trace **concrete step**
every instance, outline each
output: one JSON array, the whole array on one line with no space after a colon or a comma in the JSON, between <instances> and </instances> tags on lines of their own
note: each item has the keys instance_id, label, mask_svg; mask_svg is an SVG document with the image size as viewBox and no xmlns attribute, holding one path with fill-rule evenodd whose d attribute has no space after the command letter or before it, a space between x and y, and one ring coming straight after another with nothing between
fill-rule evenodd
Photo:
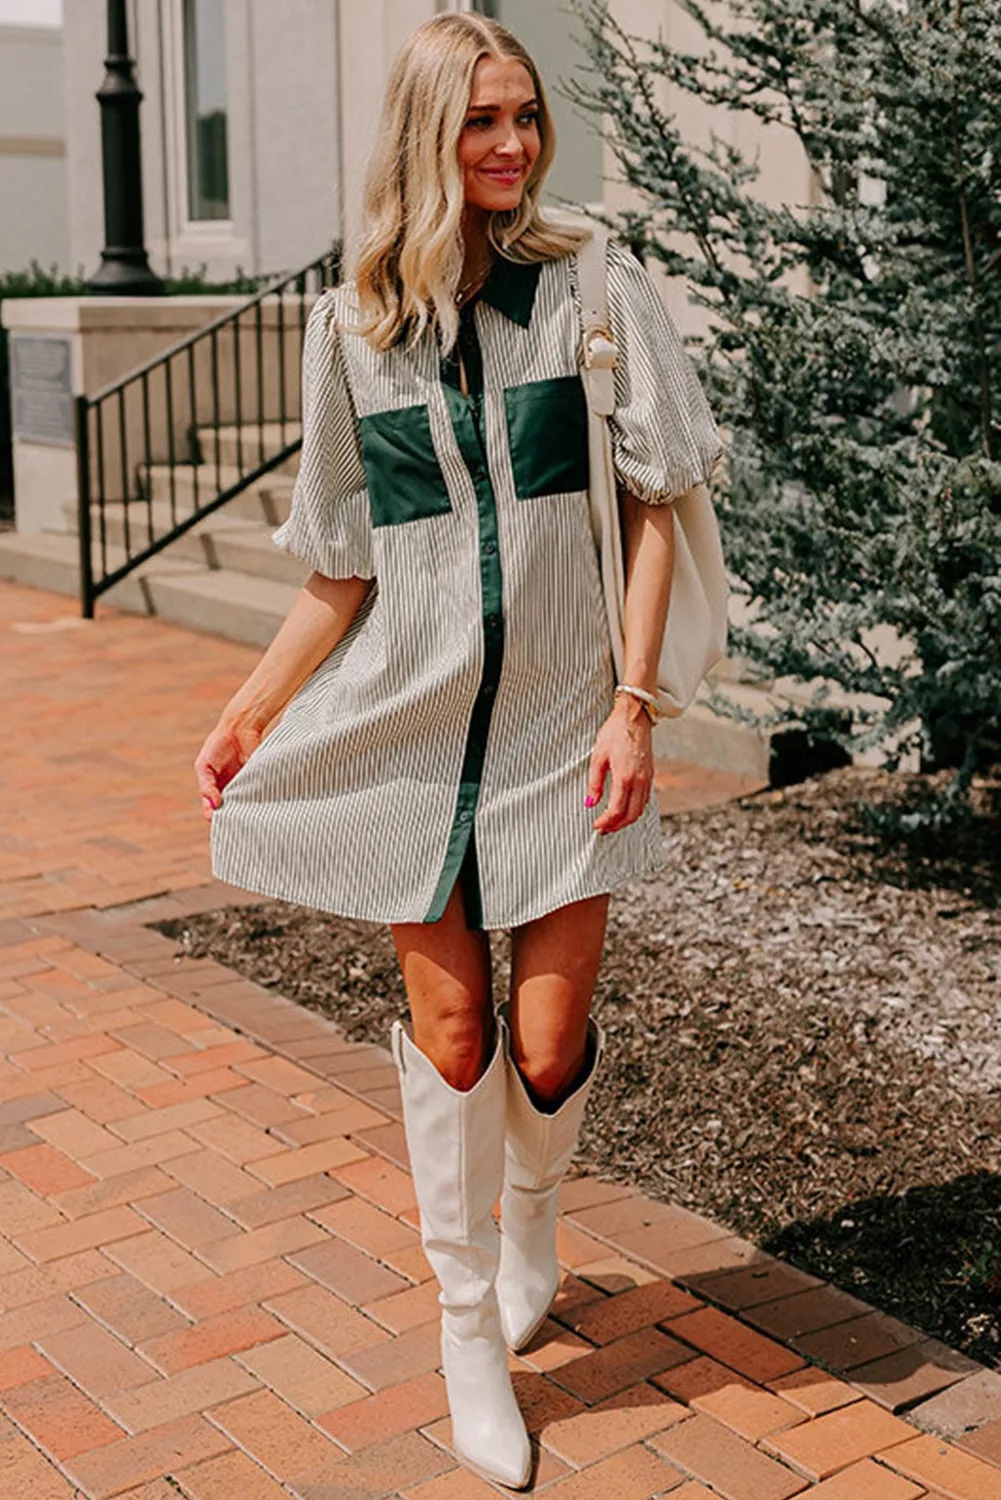
<instances>
[{"instance_id":1,"label":"concrete step","mask_svg":"<svg viewBox=\"0 0 1001 1500\"><path fill-rule=\"evenodd\" d=\"M720 664L683 717L662 721L654 730L654 749L657 760L683 760L714 770L752 778L760 784L781 785L802 781L808 776L848 763L848 756L834 740L811 741L798 725L757 726L716 711L709 703L716 694L739 710L765 719L778 711L801 710L811 706L820 683L801 683L788 679L763 682L743 681L726 671L726 664ZM824 707L836 713L877 707L877 700L865 695L850 695L830 684ZM878 748L853 756L854 764L878 767L886 764L886 752ZM906 760L905 769L917 769L916 761Z\"/></svg>"},{"instance_id":2,"label":"concrete step","mask_svg":"<svg viewBox=\"0 0 1001 1500\"><path fill-rule=\"evenodd\" d=\"M77 598L80 593L79 541L74 535L51 532L23 535L11 532L0 534L0 579L7 580ZM159 555L125 578L100 597L103 602L128 612L147 614L157 613L150 595L151 578L187 575L200 570L198 564ZM108 545L107 556L109 566L115 567L125 560L123 548ZM91 553L97 565L100 557L99 548L96 544Z\"/></svg>"},{"instance_id":3,"label":"concrete step","mask_svg":"<svg viewBox=\"0 0 1001 1500\"><path fill-rule=\"evenodd\" d=\"M266 522L229 514L227 506L203 519L167 546L164 555L197 563L210 568L226 568L297 587L309 576L310 569L297 558L275 546L271 539L272 527ZM171 512L167 502L155 501L150 508L143 502L135 502L130 509L130 533L134 547L137 541L147 544L151 511L153 537L163 536L171 528ZM105 508L105 526L109 542L124 546L124 506L110 502ZM64 507L68 529L75 530L78 520L75 503L69 501ZM190 512L178 511L179 519ZM94 530L99 524L95 510Z\"/></svg>"},{"instance_id":4,"label":"concrete step","mask_svg":"<svg viewBox=\"0 0 1001 1500\"><path fill-rule=\"evenodd\" d=\"M225 504L226 513L264 521L275 527L286 519L289 512L295 475L295 464L284 466L278 473L265 475ZM217 473L214 461L200 465L175 465L173 472L173 491L174 503L179 511L193 509L196 502L204 503L240 479L240 471L233 465L222 465ZM149 471L150 494L154 501L170 502L172 490L171 470L169 465L152 465Z\"/></svg>"},{"instance_id":5,"label":"concrete step","mask_svg":"<svg viewBox=\"0 0 1001 1500\"><path fill-rule=\"evenodd\" d=\"M277 474L260 482L261 503L265 521L272 526L277 526L283 523L290 514L295 481L295 476ZM230 504L237 504L240 497L235 501Z\"/></svg>"},{"instance_id":6,"label":"concrete step","mask_svg":"<svg viewBox=\"0 0 1001 1500\"><path fill-rule=\"evenodd\" d=\"M212 536L212 545L216 560L216 566L263 580L268 580L298 589L310 575L312 570L298 558L276 546L271 539L271 527L267 525L236 528Z\"/></svg>"},{"instance_id":7,"label":"concrete step","mask_svg":"<svg viewBox=\"0 0 1001 1500\"><path fill-rule=\"evenodd\" d=\"M654 757L659 761L685 761L712 770L747 777L761 785L769 784L772 735L770 731L743 724L717 714L708 705L709 692L705 688L680 718L662 720L653 731ZM719 689L748 709L764 716L772 706L772 700L767 689L723 679Z\"/></svg>"},{"instance_id":8,"label":"concrete step","mask_svg":"<svg viewBox=\"0 0 1001 1500\"><path fill-rule=\"evenodd\" d=\"M154 614L179 625L254 646L267 646L288 613L298 591L297 586L224 568L210 568L191 560L175 560L161 554L139 567L97 601L134 613ZM79 598L79 559L77 538L56 532L28 535L0 534L0 578ZM108 565L116 566L125 559L122 549L110 543L107 549Z\"/></svg>"},{"instance_id":9,"label":"concrete step","mask_svg":"<svg viewBox=\"0 0 1001 1500\"><path fill-rule=\"evenodd\" d=\"M225 507L210 514L170 544L170 555L206 562L202 538L209 532L264 527L266 523L242 516L232 516ZM172 529L174 522L169 502L160 500L149 502L137 498L129 504L129 533L133 549L148 544L151 532L154 540ZM126 507L118 501L106 503L103 509L105 531L108 539L118 545L124 545ZM78 507L76 501L65 501L62 507L67 532L78 533L79 525ZM91 523L93 536L98 537L101 523L101 510L93 504ZM191 514L190 507L177 505L176 518L179 523Z\"/></svg>"},{"instance_id":10,"label":"concrete step","mask_svg":"<svg viewBox=\"0 0 1001 1500\"><path fill-rule=\"evenodd\" d=\"M765 675L762 669L748 658L734 654L724 658L712 671L712 680L721 685L732 682L741 683L750 683L756 687L767 688L773 684L774 679Z\"/></svg>"},{"instance_id":11,"label":"concrete step","mask_svg":"<svg viewBox=\"0 0 1001 1500\"><path fill-rule=\"evenodd\" d=\"M244 422L240 428L234 425L222 425L217 429L221 463L230 466L252 467L300 438L302 426L296 421L288 421L283 425L277 422L264 422L260 427L254 422ZM211 426L200 426L197 430L198 440L203 462L215 465L216 429Z\"/></svg>"},{"instance_id":12,"label":"concrete step","mask_svg":"<svg viewBox=\"0 0 1001 1500\"><path fill-rule=\"evenodd\" d=\"M173 575L159 575L151 580L149 589L156 614L181 626L234 641L263 648L269 644L289 612L298 592L298 587L265 578L254 577L225 567Z\"/></svg>"}]
</instances>

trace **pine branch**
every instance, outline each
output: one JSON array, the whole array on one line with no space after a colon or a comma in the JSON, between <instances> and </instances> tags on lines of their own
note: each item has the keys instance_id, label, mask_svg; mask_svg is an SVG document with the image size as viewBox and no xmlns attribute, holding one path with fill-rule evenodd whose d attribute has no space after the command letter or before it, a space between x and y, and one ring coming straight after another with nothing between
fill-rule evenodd
<instances>
[{"instance_id":1,"label":"pine branch","mask_svg":"<svg viewBox=\"0 0 1001 1500\"><path fill-rule=\"evenodd\" d=\"M606 115L622 180L637 196L621 227L670 274L689 279L691 300L712 315L698 367L731 446L716 492L728 562L754 609L755 628L734 637L768 676L826 680L851 697L854 733L861 744L887 743L890 757L920 729L927 746L942 742L939 725L977 762L1001 744L1001 467L991 456L1001 438L989 401L1001 364L1001 246L1001 7L965 4L959 36L954 4L931 0L732 0L731 10L746 30L724 31L700 0L681 0L707 37L708 55L682 53L662 39L627 38L600 3L589 6L592 75L577 101ZM792 131L826 197L812 207L771 206L755 188L760 163L712 133L708 149L690 145L661 101L661 83L747 119ZM889 630L900 648L888 657L881 644ZM866 178L883 185L880 195L862 193Z\"/></svg>"},{"instance_id":2,"label":"pine branch","mask_svg":"<svg viewBox=\"0 0 1001 1500\"><path fill-rule=\"evenodd\" d=\"M980 399L980 422L982 447L985 457L992 459L992 430L990 374L987 360L983 325L979 309L979 289L970 226L959 130L958 104L954 90L951 102L951 122L953 149L967 277L974 300L973 322L977 344ZM956 0L956 28L962 27L962 0Z\"/></svg>"}]
</instances>

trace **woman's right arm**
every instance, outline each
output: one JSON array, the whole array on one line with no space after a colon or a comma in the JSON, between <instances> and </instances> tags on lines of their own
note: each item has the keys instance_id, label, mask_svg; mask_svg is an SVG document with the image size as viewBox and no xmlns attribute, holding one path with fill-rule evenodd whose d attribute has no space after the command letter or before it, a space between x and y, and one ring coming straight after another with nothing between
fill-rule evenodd
<instances>
[{"instance_id":1,"label":"woman's right arm","mask_svg":"<svg viewBox=\"0 0 1001 1500\"><path fill-rule=\"evenodd\" d=\"M229 700L195 760L195 769L205 817L210 820L212 811L220 804L222 789L244 764L274 718L280 714L297 691L346 634L373 582L370 578L355 577L332 579L314 571L302 588L281 627L248 679Z\"/></svg>"}]
</instances>

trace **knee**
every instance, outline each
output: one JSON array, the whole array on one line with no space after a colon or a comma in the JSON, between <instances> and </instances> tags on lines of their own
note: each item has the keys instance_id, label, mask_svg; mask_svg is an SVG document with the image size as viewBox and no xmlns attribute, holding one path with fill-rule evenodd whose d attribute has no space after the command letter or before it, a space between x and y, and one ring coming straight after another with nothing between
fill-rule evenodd
<instances>
[{"instance_id":1,"label":"knee","mask_svg":"<svg viewBox=\"0 0 1001 1500\"><path fill-rule=\"evenodd\" d=\"M415 1042L430 1060L446 1083L458 1091L467 1092L473 1088L483 1073L487 1062L487 1037L489 1017L467 1005L445 1002L420 1032L415 1028Z\"/></svg>"},{"instance_id":2,"label":"knee","mask_svg":"<svg viewBox=\"0 0 1001 1500\"><path fill-rule=\"evenodd\" d=\"M582 1071L585 1059L584 1047L570 1051L553 1048L532 1051L524 1056L516 1058L516 1065L531 1097L538 1103L551 1104L559 1102L572 1088Z\"/></svg>"}]
</instances>

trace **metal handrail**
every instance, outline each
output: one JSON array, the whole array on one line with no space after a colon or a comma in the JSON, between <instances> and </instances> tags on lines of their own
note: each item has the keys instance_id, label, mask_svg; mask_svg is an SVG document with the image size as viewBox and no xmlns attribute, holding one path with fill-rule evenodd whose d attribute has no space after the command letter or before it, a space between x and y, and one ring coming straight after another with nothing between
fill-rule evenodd
<instances>
[{"instance_id":1,"label":"metal handrail","mask_svg":"<svg viewBox=\"0 0 1001 1500\"><path fill-rule=\"evenodd\" d=\"M78 397L75 403L81 598L83 617L92 619L97 598L220 507L292 457L301 447L301 432L286 431L300 418L298 378L309 298L335 283L341 266L336 247L295 272L278 277L260 291L92 395ZM125 561L108 567L108 505L121 504ZM165 468L170 525L154 531L154 468ZM221 425L236 428L237 477L230 477L221 460ZM182 511L177 504L179 471L190 471L191 501ZM265 427L276 425L280 438L276 450L266 452ZM212 460L205 461L200 434L213 429ZM256 460L244 465L244 446L256 446ZM275 335L274 357L266 357L267 335ZM139 546L133 546L133 527L147 533ZM265 308L274 311L272 326L265 327ZM94 558L95 520L100 556ZM291 401L288 388L290 371L295 377ZM286 318L290 289L293 316Z\"/></svg>"}]
</instances>

